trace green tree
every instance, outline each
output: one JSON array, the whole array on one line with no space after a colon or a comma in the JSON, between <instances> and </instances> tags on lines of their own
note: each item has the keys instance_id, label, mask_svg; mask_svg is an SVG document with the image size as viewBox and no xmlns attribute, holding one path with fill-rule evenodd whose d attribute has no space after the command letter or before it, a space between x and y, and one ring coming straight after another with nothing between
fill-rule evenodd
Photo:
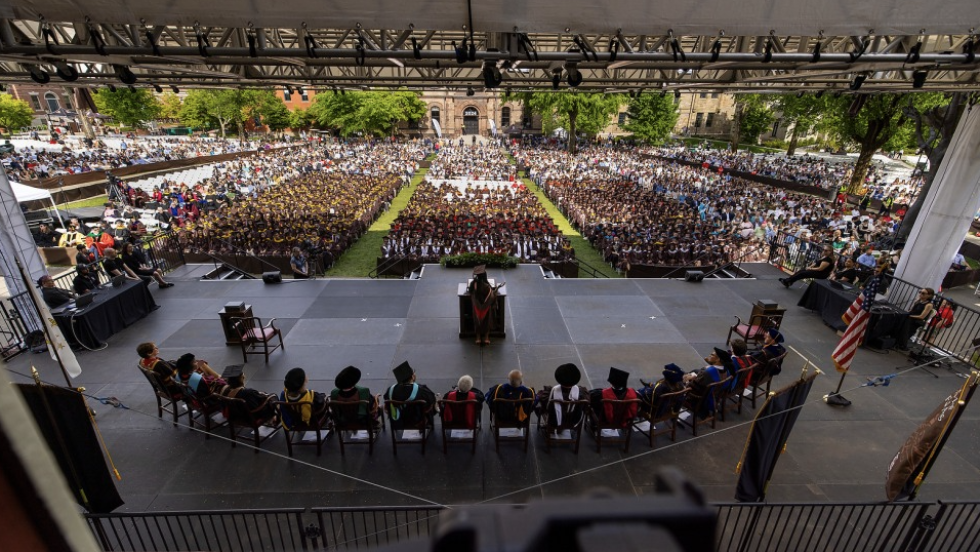
<instances>
[{"instance_id":1,"label":"green tree","mask_svg":"<svg viewBox=\"0 0 980 552\"><path fill-rule=\"evenodd\" d=\"M15 99L10 94L0 94L0 127L3 127L12 133L14 131L30 125L34 117L34 113L28 103L22 100Z\"/></svg>"},{"instance_id":2,"label":"green tree","mask_svg":"<svg viewBox=\"0 0 980 552\"><path fill-rule=\"evenodd\" d=\"M294 130L309 128L311 126L316 122L315 119L309 110L299 108L291 112L288 127Z\"/></svg>"},{"instance_id":3,"label":"green tree","mask_svg":"<svg viewBox=\"0 0 980 552\"><path fill-rule=\"evenodd\" d=\"M162 118L171 119L179 119L182 106L182 101L174 92L167 91L160 96L159 100L161 107L159 116Z\"/></svg>"},{"instance_id":4,"label":"green tree","mask_svg":"<svg viewBox=\"0 0 980 552\"><path fill-rule=\"evenodd\" d=\"M824 100L809 94L801 96L788 94L779 96L773 107L781 113L780 120L788 125L792 125L791 136L787 150L787 155L794 155L800 137L805 135L814 127L826 108Z\"/></svg>"},{"instance_id":5,"label":"green tree","mask_svg":"<svg viewBox=\"0 0 980 552\"><path fill-rule=\"evenodd\" d=\"M290 127L290 123L292 118L292 114L286 106L283 100L271 92L264 93L257 97L258 103L258 112L261 117L262 122L270 128L270 130L277 132Z\"/></svg>"},{"instance_id":6,"label":"green tree","mask_svg":"<svg viewBox=\"0 0 980 552\"><path fill-rule=\"evenodd\" d=\"M417 92L396 91L394 92L349 92L342 94L318 94L308 111L315 121L322 126L338 130L343 137L359 133L381 136L387 135L394 131L398 123L403 121L416 122L422 119L426 112L426 104L419 99Z\"/></svg>"},{"instance_id":7,"label":"green tree","mask_svg":"<svg viewBox=\"0 0 980 552\"><path fill-rule=\"evenodd\" d=\"M850 181L843 191L856 194L863 186L874 153L880 149L899 149L908 143L914 130L907 107L923 112L949 102L940 93L923 93L904 96L896 94L864 94L834 98L825 98L827 108L820 126L843 141L855 143L860 146L860 152Z\"/></svg>"},{"instance_id":8,"label":"green tree","mask_svg":"<svg viewBox=\"0 0 980 552\"><path fill-rule=\"evenodd\" d=\"M209 128L219 128L223 137L227 136L228 127L234 125L241 137L246 119L258 115L264 94L273 94L268 91L240 90L236 89L224 90L215 90L203 89L190 91L185 99L180 114L181 121L190 126Z\"/></svg>"},{"instance_id":9,"label":"green tree","mask_svg":"<svg viewBox=\"0 0 980 552\"><path fill-rule=\"evenodd\" d=\"M504 99L515 98L521 101L525 108L541 115L544 132L551 133L555 124L568 130L568 150L573 153L576 148L576 138L579 132L592 138L610 124L612 117L627 100L626 96L618 94L586 93L570 90L563 90L558 92L542 92L507 94Z\"/></svg>"},{"instance_id":10,"label":"green tree","mask_svg":"<svg viewBox=\"0 0 980 552\"><path fill-rule=\"evenodd\" d=\"M669 137L678 120L679 114L673 96L668 97L664 95L647 93L639 95L630 101L627 113L627 121L623 128L645 142L659 144L665 142Z\"/></svg>"},{"instance_id":11,"label":"green tree","mask_svg":"<svg viewBox=\"0 0 980 552\"><path fill-rule=\"evenodd\" d=\"M161 106L150 90L141 88L133 90L128 88L121 88L114 91L102 88L92 95L99 113L113 117L118 122L128 127L142 128L146 123L159 117Z\"/></svg>"},{"instance_id":12,"label":"green tree","mask_svg":"<svg viewBox=\"0 0 980 552\"><path fill-rule=\"evenodd\" d=\"M775 122L775 117L768 105L769 100L760 94L738 94L735 98L735 104L733 122L731 129L731 149L736 152L740 143L755 143L760 135Z\"/></svg>"}]
</instances>

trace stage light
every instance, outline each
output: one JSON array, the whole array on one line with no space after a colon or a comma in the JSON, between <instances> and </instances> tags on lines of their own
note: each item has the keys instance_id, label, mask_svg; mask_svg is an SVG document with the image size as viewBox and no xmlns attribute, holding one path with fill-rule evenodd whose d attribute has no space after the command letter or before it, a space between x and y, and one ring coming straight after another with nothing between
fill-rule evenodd
<instances>
[{"instance_id":1,"label":"stage light","mask_svg":"<svg viewBox=\"0 0 980 552\"><path fill-rule=\"evenodd\" d=\"M32 66L30 70L30 78L35 82L39 84L46 84L50 82L50 75L45 71L38 66Z\"/></svg>"},{"instance_id":2,"label":"stage light","mask_svg":"<svg viewBox=\"0 0 980 552\"><path fill-rule=\"evenodd\" d=\"M116 89L114 85L110 83L107 86L110 92L116 92Z\"/></svg>"},{"instance_id":3,"label":"stage light","mask_svg":"<svg viewBox=\"0 0 980 552\"><path fill-rule=\"evenodd\" d=\"M569 86L574 88L579 86L583 82L583 78L581 74L578 70L576 66L572 65L567 67L566 68L566 75L567 73L566 81Z\"/></svg>"},{"instance_id":4,"label":"stage light","mask_svg":"<svg viewBox=\"0 0 980 552\"><path fill-rule=\"evenodd\" d=\"M914 71L912 79L912 87L915 89L921 89L925 83L928 73L927 71Z\"/></svg>"},{"instance_id":5,"label":"stage light","mask_svg":"<svg viewBox=\"0 0 980 552\"><path fill-rule=\"evenodd\" d=\"M468 87L466 93L467 96L473 96L475 95L475 91L472 87Z\"/></svg>"},{"instance_id":6,"label":"stage light","mask_svg":"<svg viewBox=\"0 0 980 552\"><path fill-rule=\"evenodd\" d=\"M855 91L859 90L865 81L866 81L867 77L866 75L857 75L851 83L850 82L849 88L851 91Z\"/></svg>"},{"instance_id":7,"label":"stage light","mask_svg":"<svg viewBox=\"0 0 980 552\"><path fill-rule=\"evenodd\" d=\"M679 99L681 96L681 92L678 90L677 89L674 93L675 99Z\"/></svg>"},{"instance_id":8,"label":"stage light","mask_svg":"<svg viewBox=\"0 0 980 552\"><path fill-rule=\"evenodd\" d=\"M118 77L122 83L129 85L135 84L137 79L135 75L128 67L124 66L117 66L116 68Z\"/></svg>"},{"instance_id":9,"label":"stage light","mask_svg":"<svg viewBox=\"0 0 980 552\"><path fill-rule=\"evenodd\" d=\"M56 66L56 74L63 80L67 82L75 82L79 77L79 73L73 66L63 63Z\"/></svg>"},{"instance_id":10,"label":"stage light","mask_svg":"<svg viewBox=\"0 0 980 552\"><path fill-rule=\"evenodd\" d=\"M135 93L137 90L133 85L129 85L128 88L130 91Z\"/></svg>"},{"instance_id":11,"label":"stage light","mask_svg":"<svg viewBox=\"0 0 980 552\"><path fill-rule=\"evenodd\" d=\"M816 98L820 98L823 96L824 92L824 90L819 90L815 95Z\"/></svg>"},{"instance_id":12,"label":"stage light","mask_svg":"<svg viewBox=\"0 0 980 552\"><path fill-rule=\"evenodd\" d=\"M163 91L162 87L158 84L154 84L153 86L155 90L158 94L162 93Z\"/></svg>"},{"instance_id":13,"label":"stage light","mask_svg":"<svg viewBox=\"0 0 980 552\"><path fill-rule=\"evenodd\" d=\"M484 65L482 74L483 74L484 83L486 88L491 89L499 87L502 81L502 77L500 72L496 65L491 62L485 62Z\"/></svg>"},{"instance_id":14,"label":"stage light","mask_svg":"<svg viewBox=\"0 0 980 552\"><path fill-rule=\"evenodd\" d=\"M172 91L176 94L179 94L179 88L175 85L171 85L171 87Z\"/></svg>"},{"instance_id":15,"label":"stage light","mask_svg":"<svg viewBox=\"0 0 980 552\"><path fill-rule=\"evenodd\" d=\"M804 96L805 92L804 91L800 91L795 95L799 98L802 98Z\"/></svg>"},{"instance_id":16,"label":"stage light","mask_svg":"<svg viewBox=\"0 0 980 552\"><path fill-rule=\"evenodd\" d=\"M661 90L660 95L661 97L665 97L667 92L666 90Z\"/></svg>"},{"instance_id":17,"label":"stage light","mask_svg":"<svg viewBox=\"0 0 980 552\"><path fill-rule=\"evenodd\" d=\"M561 70L554 70L552 78L552 90L559 90L559 85L561 78Z\"/></svg>"}]
</instances>

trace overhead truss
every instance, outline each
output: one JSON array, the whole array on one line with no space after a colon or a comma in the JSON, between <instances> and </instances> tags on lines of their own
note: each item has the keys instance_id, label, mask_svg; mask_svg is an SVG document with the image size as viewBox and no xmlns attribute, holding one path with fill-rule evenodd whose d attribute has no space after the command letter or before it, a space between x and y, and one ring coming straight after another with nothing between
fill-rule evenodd
<instances>
[{"instance_id":1,"label":"overhead truss","mask_svg":"<svg viewBox=\"0 0 980 552\"><path fill-rule=\"evenodd\" d=\"M62 22L41 19L0 19L0 83L28 83L49 74L51 85L100 87L136 78L133 86L222 87L283 87L321 89L452 89L494 87L521 90L565 88L580 79L579 90L616 92L639 91L821 92L846 93L860 91L980 91L979 39L973 35L942 35L784 36L773 33L757 36L700 36L623 34L513 33L352 27L340 29L225 27L104 23L96 21Z\"/></svg>"}]
</instances>

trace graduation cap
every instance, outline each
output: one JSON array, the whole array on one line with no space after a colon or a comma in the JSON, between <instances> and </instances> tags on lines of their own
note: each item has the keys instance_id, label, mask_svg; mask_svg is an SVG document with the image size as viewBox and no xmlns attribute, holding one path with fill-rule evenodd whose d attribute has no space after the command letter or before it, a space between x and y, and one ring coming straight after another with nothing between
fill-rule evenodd
<instances>
[{"instance_id":1,"label":"graduation cap","mask_svg":"<svg viewBox=\"0 0 980 552\"><path fill-rule=\"evenodd\" d=\"M284 388L290 392L297 392L303 387L306 382L306 375L304 369L297 367L288 371L284 379Z\"/></svg>"},{"instance_id":2,"label":"graduation cap","mask_svg":"<svg viewBox=\"0 0 980 552\"><path fill-rule=\"evenodd\" d=\"M721 348L715 347L713 350L715 354L722 362L726 366L731 364L732 356L730 352Z\"/></svg>"},{"instance_id":3,"label":"graduation cap","mask_svg":"<svg viewBox=\"0 0 980 552\"><path fill-rule=\"evenodd\" d=\"M628 382L629 372L624 371L614 367L611 367L608 375L607 382L611 384L614 389L621 389L626 387Z\"/></svg>"},{"instance_id":4,"label":"graduation cap","mask_svg":"<svg viewBox=\"0 0 980 552\"><path fill-rule=\"evenodd\" d=\"M684 373L684 372L679 366L674 363L671 363L664 366L663 375L666 380L671 383L681 383Z\"/></svg>"},{"instance_id":5,"label":"graduation cap","mask_svg":"<svg viewBox=\"0 0 980 552\"><path fill-rule=\"evenodd\" d=\"M581 378L581 373L578 367L572 363L567 363L559 366L555 372L555 378L558 383L563 386L568 387L578 384Z\"/></svg>"},{"instance_id":6,"label":"graduation cap","mask_svg":"<svg viewBox=\"0 0 980 552\"><path fill-rule=\"evenodd\" d=\"M473 274L474 276L487 273L486 272L486 265L477 265L473 270Z\"/></svg>"},{"instance_id":7,"label":"graduation cap","mask_svg":"<svg viewBox=\"0 0 980 552\"><path fill-rule=\"evenodd\" d=\"M220 376L233 387L240 387L244 385L244 364L227 365Z\"/></svg>"},{"instance_id":8,"label":"graduation cap","mask_svg":"<svg viewBox=\"0 0 980 552\"><path fill-rule=\"evenodd\" d=\"M339 372L335 379L335 386L341 390L353 388L359 381L361 377L361 371L357 368L353 366L348 366Z\"/></svg>"},{"instance_id":9,"label":"graduation cap","mask_svg":"<svg viewBox=\"0 0 980 552\"><path fill-rule=\"evenodd\" d=\"M415 372L408 362L409 361L404 361L399 365L392 370L396 378L399 383L404 383L410 381Z\"/></svg>"},{"instance_id":10,"label":"graduation cap","mask_svg":"<svg viewBox=\"0 0 980 552\"><path fill-rule=\"evenodd\" d=\"M776 343L784 343L784 338L780 332L774 328L770 328L767 332L770 338L774 339Z\"/></svg>"},{"instance_id":11,"label":"graduation cap","mask_svg":"<svg viewBox=\"0 0 980 552\"><path fill-rule=\"evenodd\" d=\"M193 369L193 365L196 358L192 353L186 353L179 357L176 363L176 367L179 372L184 372L189 369Z\"/></svg>"}]
</instances>

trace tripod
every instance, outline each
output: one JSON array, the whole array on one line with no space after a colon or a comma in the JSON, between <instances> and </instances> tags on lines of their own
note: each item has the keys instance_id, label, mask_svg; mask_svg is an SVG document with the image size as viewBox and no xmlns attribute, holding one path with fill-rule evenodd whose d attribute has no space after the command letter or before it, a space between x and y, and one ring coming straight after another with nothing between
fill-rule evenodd
<instances>
[{"instance_id":1,"label":"tripod","mask_svg":"<svg viewBox=\"0 0 980 552\"><path fill-rule=\"evenodd\" d=\"M932 322L936 317L935 313L926 324L919 338L919 345L917 349L910 352L908 356L909 360L914 363L930 363L938 359L942 359L935 363L944 367L948 370L952 371L952 365L948 360L948 356L935 354L933 347L928 345L939 328L939 325L933 325ZM939 375L934 372L927 366L921 366L923 370L938 379Z\"/></svg>"}]
</instances>

